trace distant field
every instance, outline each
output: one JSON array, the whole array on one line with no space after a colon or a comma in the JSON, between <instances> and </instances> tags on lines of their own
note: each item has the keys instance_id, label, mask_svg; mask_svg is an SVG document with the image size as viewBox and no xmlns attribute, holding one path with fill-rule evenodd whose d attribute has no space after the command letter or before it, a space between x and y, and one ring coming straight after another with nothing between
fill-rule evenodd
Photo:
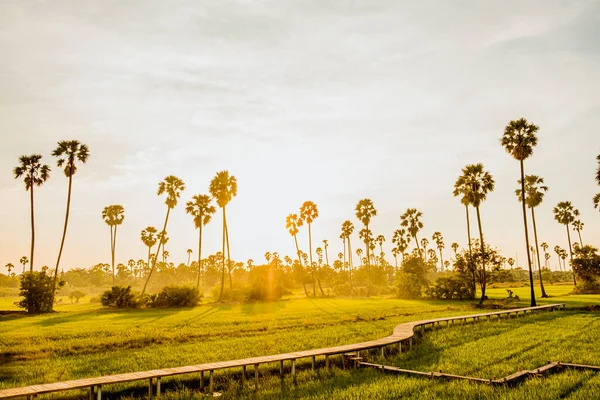
<instances>
[{"instance_id":1,"label":"distant field","mask_svg":"<svg viewBox=\"0 0 600 400\"><path fill-rule=\"evenodd\" d=\"M13 315L0 317L0 387L4 388L38 383L247 357L351 343L387 336L398 323L434 317L479 312L468 302L412 301L383 298L359 299L308 299L300 298L271 303L232 305L209 304L191 309L120 311L106 310L84 298L80 304L61 304L56 314L28 317ZM489 377L507 375L519 369L536 367L551 359L600 365L599 319L597 312L568 312L546 313L521 319L442 329L426 335L414 351L385 362L426 371L435 370ZM494 389L479 385L387 376L371 371L350 372L340 370L330 376L322 370L312 371L300 368L297 389L287 379L282 383L278 377L261 377L260 398L392 398L408 394L414 398L448 397L453 398L477 398L479 392L491 398L556 398L553 393L565 393L574 398L587 398L599 388L600 378L585 373L567 373L529 381L512 389ZM570 308L600 303L600 296L569 296L572 286L548 285L548 291L553 297L538 303L566 302ZM234 398L256 396L251 389L242 390L238 380L221 372L217 377L217 389ZM183 385L197 387L197 381L167 380L164 385L171 386L165 398L200 398L200 392L187 392ZM132 394L130 385L115 385L106 388L107 393ZM522 300L521 305L528 305L529 287L512 289ZM500 288L488 291L491 298L506 298L506 289ZM15 299L0 298L0 309L7 310ZM545 389L548 381L553 391L531 397L531 393Z\"/></svg>"}]
</instances>

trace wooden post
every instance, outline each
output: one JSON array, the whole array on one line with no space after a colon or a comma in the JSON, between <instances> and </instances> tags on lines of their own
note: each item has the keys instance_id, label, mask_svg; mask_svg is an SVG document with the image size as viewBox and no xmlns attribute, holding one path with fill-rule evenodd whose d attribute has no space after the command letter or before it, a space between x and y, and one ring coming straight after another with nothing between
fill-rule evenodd
<instances>
[{"instance_id":1,"label":"wooden post","mask_svg":"<svg viewBox=\"0 0 600 400\"><path fill-rule=\"evenodd\" d=\"M214 370L210 370L209 377L209 390L212 394L214 391Z\"/></svg>"},{"instance_id":2,"label":"wooden post","mask_svg":"<svg viewBox=\"0 0 600 400\"><path fill-rule=\"evenodd\" d=\"M102 385L98 385L97 388L97 400L101 400L101 393Z\"/></svg>"},{"instance_id":3,"label":"wooden post","mask_svg":"<svg viewBox=\"0 0 600 400\"><path fill-rule=\"evenodd\" d=\"M150 378L149 380L148 393L148 397L149 399L152 398L153 392L153 378Z\"/></svg>"},{"instance_id":4,"label":"wooden post","mask_svg":"<svg viewBox=\"0 0 600 400\"><path fill-rule=\"evenodd\" d=\"M205 381L204 378L204 371L201 371L200 374L200 390L203 390L204 388Z\"/></svg>"},{"instance_id":5,"label":"wooden post","mask_svg":"<svg viewBox=\"0 0 600 400\"><path fill-rule=\"evenodd\" d=\"M161 377L157 377L156 382L156 395L159 396L161 395Z\"/></svg>"},{"instance_id":6,"label":"wooden post","mask_svg":"<svg viewBox=\"0 0 600 400\"><path fill-rule=\"evenodd\" d=\"M255 390L258 390L258 386L259 370L258 371L259 364L255 364Z\"/></svg>"},{"instance_id":7,"label":"wooden post","mask_svg":"<svg viewBox=\"0 0 600 400\"><path fill-rule=\"evenodd\" d=\"M291 362L291 373L293 380L294 384L296 384L296 380L295 365L295 359L292 359Z\"/></svg>"}]
</instances>

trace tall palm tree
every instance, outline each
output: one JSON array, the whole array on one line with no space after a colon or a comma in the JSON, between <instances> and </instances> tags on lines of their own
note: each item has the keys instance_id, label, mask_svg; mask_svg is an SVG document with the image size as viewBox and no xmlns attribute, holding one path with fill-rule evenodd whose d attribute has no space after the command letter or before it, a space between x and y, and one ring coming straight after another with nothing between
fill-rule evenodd
<instances>
[{"instance_id":1,"label":"tall palm tree","mask_svg":"<svg viewBox=\"0 0 600 400\"><path fill-rule=\"evenodd\" d=\"M64 173L68 180L68 189L66 211L62 237L56 264L54 275L54 282L52 299L54 299L58 270L63 249L66 236L70 209L73 176L77 171L76 160L84 164L86 163L89 157L89 148L85 145L76 140L72 140L68 141L62 141L58 142L57 148L52 152L52 156L57 157L57 168L64 168Z\"/></svg>"},{"instance_id":2,"label":"tall palm tree","mask_svg":"<svg viewBox=\"0 0 600 400\"><path fill-rule=\"evenodd\" d=\"M540 128L534 124L529 122L524 118L510 121L505 128L504 133L501 139L501 144L512 157L519 161L520 167L521 198L525 237L526 250L529 270L530 286L531 306L536 306L535 293L533 283L532 261L531 259L526 210L524 160L530 157L533 153L533 149L537 144L538 141L536 133Z\"/></svg>"},{"instance_id":3,"label":"tall palm tree","mask_svg":"<svg viewBox=\"0 0 600 400\"><path fill-rule=\"evenodd\" d=\"M216 208L211 204L212 200L210 196L206 195L194 195L191 200L186 203L186 213L190 214L194 219L194 226L199 230L198 253L198 261L197 282L196 289L200 289L200 281L203 270L202 265L202 249L203 227L207 225L211 220L212 216L216 213ZM187 255L191 254L191 248L190 251ZM189 258L188 260L188 266L189 264Z\"/></svg>"},{"instance_id":4,"label":"tall palm tree","mask_svg":"<svg viewBox=\"0 0 600 400\"><path fill-rule=\"evenodd\" d=\"M369 258L370 252L370 231L369 226L371 219L377 215L377 211L374 206L372 199L365 198L358 202L355 209L356 217L360 220L364 227L360 232L360 236L363 240L365 244L366 249L367 271L368 281L367 296L370 296L371 287L370 274L370 262Z\"/></svg>"},{"instance_id":5,"label":"tall palm tree","mask_svg":"<svg viewBox=\"0 0 600 400\"><path fill-rule=\"evenodd\" d=\"M157 235L157 230L154 226L149 226L141 231L141 240L148 249L147 260L147 264L149 267L150 263L151 248L156 244L158 239Z\"/></svg>"},{"instance_id":6,"label":"tall palm tree","mask_svg":"<svg viewBox=\"0 0 600 400\"><path fill-rule=\"evenodd\" d=\"M348 256L348 266L351 294L352 294L353 283L352 278L353 261L351 243L351 236L354 231L354 226L352 222L347 220L342 223L342 236L345 244L344 248L346 248L346 244L347 242ZM343 261L346 262L346 260Z\"/></svg>"},{"instance_id":7,"label":"tall palm tree","mask_svg":"<svg viewBox=\"0 0 600 400\"><path fill-rule=\"evenodd\" d=\"M556 207L554 207L553 211L554 215L554 219L561 224L566 226L569 248L569 254L572 261L573 253L570 235L569 224L571 224L575 221L575 217L579 214L578 210L574 208L570 201L563 201L558 203ZM576 286L576 279L575 272L573 272L574 285Z\"/></svg>"},{"instance_id":8,"label":"tall palm tree","mask_svg":"<svg viewBox=\"0 0 600 400\"><path fill-rule=\"evenodd\" d=\"M315 203L311 201L305 201L302 205L300 209L300 219L307 224L308 228L309 244L309 258L311 269L311 277L313 289L313 295L316 296L316 290L314 272L314 268L312 258L312 242L311 225L314 220L319 216L317 207Z\"/></svg>"},{"instance_id":9,"label":"tall palm tree","mask_svg":"<svg viewBox=\"0 0 600 400\"><path fill-rule=\"evenodd\" d=\"M581 231L583 230L584 225L585 224L578 219L572 223L573 230L578 233L579 241L582 248L583 246L583 244L581 235Z\"/></svg>"},{"instance_id":10,"label":"tall palm tree","mask_svg":"<svg viewBox=\"0 0 600 400\"><path fill-rule=\"evenodd\" d=\"M546 298L549 297L545 291L542 276L540 255L538 243L537 228L534 209L539 206L543 201L544 196L548 189L548 187L544 185L544 179L535 175L526 175L524 187L525 189L525 196L522 196L521 187L514 192L520 202L525 197L525 204L531 209L532 222L534 233L535 247L535 251L537 258L538 268L542 298ZM519 185L523 186L521 181L519 180Z\"/></svg>"},{"instance_id":11,"label":"tall palm tree","mask_svg":"<svg viewBox=\"0 0 600 400\"><path fill-rule=\"evenodd\" d=\"M296 249L296 253L298 258L299 264L302 268L301 252L298 245L297 236L299 229L298 229L303 223L302 219L299 218L297 214L289 214L286 218L286 228L290 234L294 239ZM306 297L310 296L309 295L304 278L304 274L302 274L302 282Z\"/></svg>"},{"instance_id":12,"label":"tall palm tree","mask_svg":"<svg viewBox=\"0 0 600 400\"><path fill-rule=\"evenodd\" d=\"M25 256L24 256L20 258L20 262L23 266L23 270L22 273L25 273L25 267L29 261L27 257Z\"/></svg>"},{"instance_id":13,"label":"tall palm tree","mask_svg":"<svg viewBox=\"0 0 600 400\"><path fill-rule=\"evenodd\" d=\"M412 237L416 243L417 249L422 258L421 250L419 246L419 242L417 236L418 232L422 229L424 225L421 221L422 213L415 208L410 208L400 217L401 221L401 226L406 228L410 237Z\"/></svg>"},{"instance_id":14,"label":"tall palm tree","mask_svg":"<svg viewBox=\"0 0 600 400\"><path fill-rule=\"evenodd\" d=\"M225 254L225 245L227 245L227 264L229 270L230 258L230 253L228 232L226 216L226 206L237 194L237 180L234 175L230 175L228 171L224 170L217 173L215 177L210 181L209 191L214 199L216 200L218 206L222 209L223 225L222 253ZM218 300L221 301L223 297L224 282L225 276L225 259L223 256L221 276L221 286ZM231 290L232 283L230 274L230 288Z\"/></svg>"},{"instance_id":15,"label":"tall palm tree","mask_svg":"<svg viewBox=\"0 0 600 400\"><path fill-rule=\"evenodd\" d=\"M116 247L117 227L122 224L125 217L124 213L124 209L122 205L111 205L105 207L102 212L102 218L107 225L109 226L110 230L111 259L112 273L112 283L114 286L115 274L115 257Z\"/></svg>"},{"instance_id":16,"label":"tall palm tree","mask_svg":"<svg viewBox=\"0 0 600 400\"><path fill-rule=\"evenodd\" d=\"M442 252L445 247L444 241L441 232L434 232L432 239L435 243L440 255L440 261L441 271L444 271L444 265L443 256Z\"/></svg>"},{"instance_id":17,"label":"tall palm tree","mask_svg":"<svg viewBox=\"0 0 600 400\"><path fill-rule=\"evenodd\" d=\"M482 258L482 270L483 272L481 281L482 291L482 295L479 303L482 304L485 298L486 280L486 263L484 239L481 222L480 209L481 203L487 199L487 194L494 190L495 183L493 177L489 172L485 171L482 163L474 164L468 165L462 169L462 175L456 180L455 188L461 188L459 192L467 199L469 204L475 208L477 217L481 248ZM535 298L532 296L532 302L535 303Z\"/></svg>"},{"instance_id":18,"label":"tall palm tree","mask_svg":"<svg viewBox=\"0 0 600 400\"><path fill-rule=\"evenodd\" d=\"M165 205L167 206L167 210L164 224L159 236L157 250L153 259L152 264L144 285L141 295L144 295L151 276L155 269L157 260L162 246L163 250L163 258L164 256L164 245L167 232L166 233L170 211L178 204L178 200L181 196L181 192L185 190L185 184L181 179L173 175L169 175L164 180L159 183L157 194L159 196L166 194Z\"/></svg>"},{"instance_id":19,"label":"tall palm tree","mask_svg":"<svg viewBox=\"0 0 600 400\"><path fill-rule=\"evenodd\" d=\"M22 156L18 159L20 164L13 170L15 180L16 179L23 177L26 191L30 191L30 210L31 232L30 259L30 272L32 272L34 267L35 230L34 209L34 186L40 186L50 178L50 166L41 163L42 155L36 154L30 156Z\"/></svg>"}]
</instances>

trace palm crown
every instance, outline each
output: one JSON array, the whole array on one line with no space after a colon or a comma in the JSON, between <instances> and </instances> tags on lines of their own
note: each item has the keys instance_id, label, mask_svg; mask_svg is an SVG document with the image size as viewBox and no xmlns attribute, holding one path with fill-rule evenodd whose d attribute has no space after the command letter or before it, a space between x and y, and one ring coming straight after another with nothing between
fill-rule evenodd
<instances>
[{"instance_id":1,"label":"palm crown","mask_svg":"<svg viewBox=\"0 0 600 400\"><path fill-rule=\"evenodd\" d=\"M166 197L165 204L170 208L174 208L177 204L182 191L185 190L185 185L183 181L179 178L175 176L171 175L168 176L162 181L159 184L157 195L167 194L167 199Z\"/></svg>"},{"instance_id":2,"label":"palm crown","mask_svg":"<svg viewBox=\"0 0 600 400\"><path fill-rule=\"evenodd\" d=\"M510 121L506 127L502 138L501 139L501 144L509 154L513 156L517 160L521 161L526 159L533 154L533 149L537 144L538 139L537 138L536 133L540 128L534 124L528 122L525 118L521 118L521 119Z\"/></svg>"},{"instance_id":3,"label":"palm crown","mask_svg":"<svg viewBox=\"0 0 600 400\"><path fill-rule=\"evenodd\" d=\"M14 175L15 179L23 177L26 188L27 191L33 186L40 186L50 178L50 166L41 163L41 155L35 154L37 155L25 156L21 156L19 159L20 165L14 168Z\"/></svg>"},{"instance_id":4,"label":"palm crown","mask_svg":"<svg viewBox=\"0 0 600 400\"><path fill-rule=\"evenodd\" d=\"M534 208L540 205L543 201L545 193L548 189L548 187L544 185L544 179L538 176L534 175L525 175L525 201L526 205L530 208ZM517 197L520 202L522 198L522 192L520 188L515 191ZM521 185L521 179L517 182Z\"/></svg>"},{"instance_id":5,"label":"palm crown","mask_svg":"<svg viewBox=\"0 0 600 400\"><path fill-rule=\"evenodd\" d=\"M211 204L212 200L210 196L206 195L194 195L191 200L187 202L186 207L186 212L194 217L194 223L196 228L206 225L211 221L212 215L216 212L216 208Z\"/></svg>"},{"instance_id":6,"label":"palm crown","mask_svg":"<svg viewBox=\"0 0 600 400\"><path fill-rule=\"evenodd\" d=\"M89 157L89 148L85 145L76 140L72 140L70 141L59 141L56 149L52 152L52 156L57 157L57 166L64 169L65 176L70 177L74 175L77 172L76 159L82 163L86 163Z\"/></svg>"},{"instance_id":7,"label":"palm crown","mask_svg":"<svg viewBox=\"0 0 600 400\"><path fill-rule=\"evenodd\" d=\"M233 197L237 196L237 180L234 175L230 175L228 171L224 170L217 173L215 177L210 181L209 191L213 197L216 201L219 207L223 208L231 201Z\"/></svg>"}]
</instances>

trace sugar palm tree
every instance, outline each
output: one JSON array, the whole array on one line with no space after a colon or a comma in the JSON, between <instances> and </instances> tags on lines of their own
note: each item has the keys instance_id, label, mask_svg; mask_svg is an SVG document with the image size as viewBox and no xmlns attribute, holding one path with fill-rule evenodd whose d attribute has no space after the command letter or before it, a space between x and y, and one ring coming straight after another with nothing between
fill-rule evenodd
<instances>
[{"instance_id":1,"label":"sugar palm tree","mask_svg":"<svg viewBox=\"0 0 600 400\"><path fill-rule=\"evenodd\" d=\"M525 184L524 160L530 157L533 153L533 149L537 144L538 141L536 133L540 128L534 124L529 122L524 118L510 121L505 128L504 133L501 139L501 144L509 154L519 162L520 167L521 198L523 219L524 225L526 250L529 270L530 286L531 306L535 306L536 304L533 282L532 262L531 258L528 231L525 194L526 196Z\"/></svg>"},{"instance_id":2,"label":"sugar palm tree","mask_svg":"<svg viewBox=\"0 0 600 400\"><path fill-rule=\"evenodd\" d=\"M458 247L459 249L459 244L457 242L453 242L451 245L451 247L455 255L456 258Z\"/></svg>"},{"instance_id":3,"label":"sugar palm tree","mask_svg":"<svg viewBox=\"0 0 600 400\"><path fill-rule=\"evenodd\" d=\"M370 262L369 258L370 252L370 231L369 226L371 219L377 215L377 211L374 206L372 199L365 198L358 202L355 208L356 216L361 222L364 226L364 229L361 230L359 235L363 241L365 245L366 250L367 270L368 281L367 296L370 296L370 288L371 284L370 279Z\"/></svg>"},{"instance_id":4,"label":"sugar palm tree","mask_svg":"<svg viewBox=\"0 0 600 400\"><path fill-rule=\"evenodd\" d=\"M147 260L147 264L149 267L150 263L151 248L156 244L158 239L157 235L157 230L154 226L149 226L141 231L141 240L148 249Z\"/></svg>"},{"instance_id":5,"label":"sugar palm tree","mask_svg":"<svg viewBox=\"0 0 600 400\"><path fill-rule=\"evenodd\" d=\"M13 170L15 180L23 177L25 185L25 189L30 192L30 211L31 233L30 256L30 272L32 272L34 267L35 230L34 209L34 186L40 186L50 178L50 166L41 163L42 156L37 154L29 156L22 156L18 159L20 164Z\"/></svg>"},{"instance_id":6,"label":"sugar palm tree","mask_svg":"<svg viewBox=\"0 0 600 400\"><path fill-rule=\"evenodd\" d=\"M482 230L480 211L480 206L487 198L487 194L494 190L495 183L493 177L489 172L485 171L482 163L468 165L462 169L462 175L456 180L455 188L462 188L458 191L468 200L468 204L475 208L477 217L482 255L485 255L485 251L484 238ZM482 256L482 270L483 272L481 281L482 291L482 295L479 303L482 304L485 298L486 280L486 257ZM536 299L531 297L534 304Z\"/></svg>"},{"instance_id":7,"label":"sugar palm tree","mask_svg":"<svg viewBox=\"0 0 600 400\"><path fill-rule=\"evenodd\" d=\"M570 201L563 201L558 203L556 207L554 207L553 211L554 215L554 219L561 224L565 225L567 232L568 241L569 247L569 254L572 260L573 257L573 253L570 235L569 225L575 221L575 217L579 214L578 210L574 208ZM576 279L574 271L573 274L574 284L576 287Z\"/></svg>"},{"instance_id":8,"label":"sugar palm tree","mask_svg":"<svg viewBox=\"0 0 600 400\"><path fill-rule=\"evenodd\" d=\"M89 148L75 139L70 141L62 141L58 142L57 148L52 152L52 156L57 157L57 168L64 168L64 173L68 180L68 188L66 210L62 237L56 264L54 275L54 280L53 297L54 299L58 270L66 236L70 209L73 176L77 171L76 160L84 164L86 163L89 157Z\"/></svg>"},{"instance_id":9,"label":"sugar palm tree","mask_svg":"<svg viewBox=\"0 0 600 400\"><path fill-rule=\"evenodd\" d=\"M23 268L22 274L23 273L25 273L25 266L29 263L29 259L25 256L24 256L20 258L20 263L22 264Z\"/></svg>"},{"instance_id":10,"label":"sugar palm tree","mask_svg":"<svg viewBox=\"0 0 600 400\"><path fill-rule=\"evenodd\" d=\"M578 233L579 241L582 248L583 246L583 244L581 235L581 231L583 230L584 225L585 224L578 219L572 223L573 230Z\"/></svg>"},{"instance_id":11,"label":"sugar palm tree","mask_svg":"<svg viewBox=\"0 0 600 400\"><path fill-rule=\"evenodd\" d=\"M309 258L311 269L311 277L313 289L313 295L316 296L316 290L314 272L313 262L312 257L312 242L311 225L314 220L319 216L317 207L315 203L311 201L305 201L302 205L300 209L300 219L307 224L308 228L309 244Z\"/></svg>"},{"instance_id":12,"label":"sugar palm tree","mask_svg":"<svg viewBox=\"0 0 600 400\"><path fill-rule=\"evenodd\" d=\"M116 249L117 227L123 223L125 217L124 213L124 209L122 205L111 205L105 207L102 212L102 218L107 225L109 226L110 230L111 259L112 275L112 283L114 286L115 274L115 255Z\"/></svg>"},{"instance_id":13,"label":"sugar palm tree","mask_svg":"<svg viewBox=\"0 0 600 400\"><path fill-rule=\"evenodd\" d=\"M421 221L422 213L415 208L410 208L400 217L401 221L401 226L406 228L410 237L412 237L416 243L417 249L423 259L423 255L419 246L419 242L417 236L418 232L422 229L424 225Z\"/></svg>"},{"instance_id":14,"label":"sugar palm tree","mask_svg":"<svg viewBox=\"0 0 600 400\"><path fill-rule=\"evenodd\" d=\"M227 264L229 267L230 261L230 256L229 241L226 214L226 207L231 200L237 195L237 180L234 175L230 175L228 171L224 170L217 173L215 177L210 181L209 191L214 199L216 200L217 204L222 210L223 231L222 248L223 255L225 252L225 245L227 245ZM221 301L223 297L224 282L225 276L225 259L223 256L221 276L221 286L218 300ZM230 289L232 285L230 274Z\"/></svg>"},{"instance_id":15,"label":"sugar palm tree","mask_svg":"<svg viewBox=\"0 0 600 400\"><path fill-rule=\"evenodd\" d=\"M435 243L440 255L440 263L441 271L444 271L444 267L443 256L442 252L445 247L444 241L441 232L434 232L432 239Z\"/></svg>"},{"instance_id":16,"label":"sugar palm tree","mask_svg":"<svg viewBox=\"0 0 600 400\"><path fill-rule=\"evenodd\" d=\"M194 195L191 200L186 203L186 213L190 214L194 219L194 226L199 230L198 253L198 260L197 283L196 288L199 289L201 277L203 271L202 264L202 249L203 227L207 225L211 220L217 209L211 204L212 200L210 196L206 195ZM189 249L188 258L191 253L191 249ZM189 257L188 259L188 266L189 264Z\"/></svg>"},{"instance_id":17,"label":"sugar palm tree","mask_svg":"<svg viewBox=\"0 0 600 400\"><path fill-rule=\"evenodd\" d=\"M525 189L525 196L522 195L521 187L514 192L520 202L524 197L527 207L531 209L532 222L534 233L535 247L535 251L537 258L539 276L542 298L546 298L549 297L545 291L542 277L540 255L538 243L537 226L535 216L535 208L539 206L543 201L544 196L548 189L548 187L544 185L544 179L535 175L526 175L524 187ZM522 183L519 179L519 185L523 187Z\"/></svg>"},{"instance_id":18,"label":"sugar palm tree","mask_svg":"<svg viewBox=\"0 0 600 400\"><path fill-rule=\"evenodd\" d=\"M155 269L157 260L160 253L161 245L163 249L163 257L164 255L164 245L167 232L166 233L170 212L178 203L178 199L181 197L181 192L185 190L185 184L181 179L173 175L169 175L164 180L159 183L157 194L158 196L166 194L165 204L167 207L165 221L158 240L159 244L149 272L144 285L141 295L143 296L145 292L150 279Z\"/></svg>"},{"instance_id":19,"label":"sugar palm tree","mask_svg":"<svg viewBox=\"0 0 600 400\"><path fill-rule=\"evenodd\" d=\"M286 228L290 234L294 239L295 246L296 250L296 254L301 268L302 266L301 252L298 245L297 236L299 229L298 229L303 223L302 219L299 218L297 214L289 214L286 218ZM304 274L302 272L302 282L306 297L310 296L309 295L304 278Z\"/></svg>"}]
</instances>

